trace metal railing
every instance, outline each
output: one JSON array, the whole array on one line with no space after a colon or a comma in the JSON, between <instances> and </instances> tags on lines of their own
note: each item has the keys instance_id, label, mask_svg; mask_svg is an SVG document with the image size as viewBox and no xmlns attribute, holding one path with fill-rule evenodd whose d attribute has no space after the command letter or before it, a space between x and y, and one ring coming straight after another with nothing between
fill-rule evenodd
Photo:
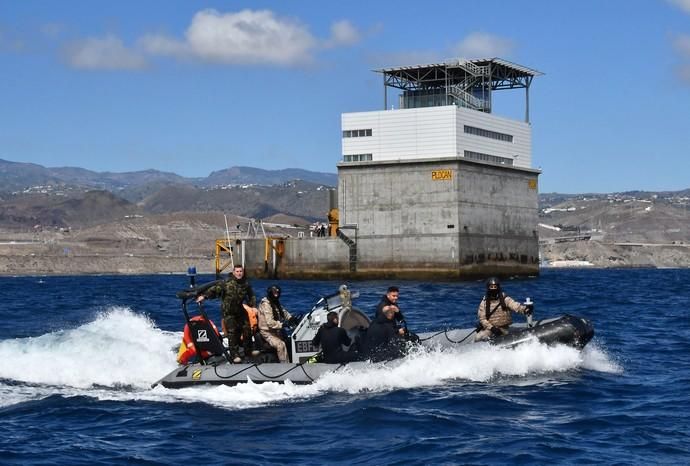
<instances>
[{"instance_id":1,"label":"metal railing","mask_svg":"<svg viewBox=\"0 0 690 466\"><path fill-rule=\"evenodd\" d=\"M474 76L484 76L488 75L489 67L487 66L479 66L467 60L458 60L457 63L458 66Z\"/></svg>"},{"instance_id":2,"label":"metal railing","mask_svg":"<svg viewBox=\"0 0 690 466\"><path fill-rule=\"evenodd\" d=\"M478 98L467 92L459 85L453 85L448 88L448 93L449 95L466 104L466 106L479 110L486 110L488 107L488 103L486 100Z\"/></svg>"}]
</instances>

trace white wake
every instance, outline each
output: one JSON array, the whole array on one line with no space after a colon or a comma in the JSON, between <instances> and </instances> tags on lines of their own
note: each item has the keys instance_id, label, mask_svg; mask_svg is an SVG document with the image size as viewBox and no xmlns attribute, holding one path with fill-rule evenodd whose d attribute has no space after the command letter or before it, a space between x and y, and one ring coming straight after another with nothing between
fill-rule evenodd
<instances>
[{"instance_id":1,"label":"white wake","mask_svg":"<svg viewBox=\"0 0 690 466\"><path fill-rule=\"evenodd\" d=\"M114 307L99 315L93 321L73 329L59 331L35 337L0 341L0 407L56 395L68 397L87 396L103 400L144 400L160 402L203 402L229 409L243 409L288 400L308 399L329 392L362 393L443 385L456 380L471 382L490 383L497 377L508 376L516 377L564 372L581 369L613 373L622 373L622 368L601 349L591 343L583 352L564 346L548 347L538 343L525 344L513 349L503 349L482 345L441 350L421 349L398 361L374 364L358 369L346 368L336 373L327 374L311 385L302 385L270 383L257 384L249 383L233 387L212 386L170 390L162 387L150 388L151 384L176 367L174 347L180 342L181 332L166 332L158 329L150 319L127 308Z\"/></svg>"}]
</instances>

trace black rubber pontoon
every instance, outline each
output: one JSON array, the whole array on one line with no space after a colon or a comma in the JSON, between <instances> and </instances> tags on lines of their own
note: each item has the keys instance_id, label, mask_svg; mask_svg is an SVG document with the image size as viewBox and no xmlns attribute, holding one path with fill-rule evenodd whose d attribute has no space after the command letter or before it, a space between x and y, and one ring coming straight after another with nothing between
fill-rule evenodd
<instances>
[{"instance_id":1,"label":"black rubber pontoon","mask_svg":"<svg viewBox=\"0 0 690 466\"><path fill-rule=\"evenodd\" d=\"M345 365L307 362L318 352L311 344L311 340L329 312L337 312L342 326L353 339L361 338L369 324L369 319L362 312L343 304L337 293L321 299L299 323L287 341L292 363L278 363L274 353L263 353L257 357L248 357L245 363L235 364L230 362L225 348L216 350L216 354L203 361L178 367L156 383L168 388L180 388L205 384L235 385L240 383L287 382L298 384L309 384L327 373L341 370ZM515 324L510 327L508 334L489 340L488 344L507 347L535 341L549 345L561 344L581 349L590 341L594 333L590 322L579 317L565 315L561 317L540 320L532 326L527 324ZM445 348L488 343L486 342L474 343L475 328L470 328L418 334L419 344L431 348ZM361 361L349 363L348 367L353 369L366 368L371 362ZM186 308L186 300L194 295L193 290L180 296L183 300L183 309L188 322L189 318Z\"/></svg>"}]
</instances>

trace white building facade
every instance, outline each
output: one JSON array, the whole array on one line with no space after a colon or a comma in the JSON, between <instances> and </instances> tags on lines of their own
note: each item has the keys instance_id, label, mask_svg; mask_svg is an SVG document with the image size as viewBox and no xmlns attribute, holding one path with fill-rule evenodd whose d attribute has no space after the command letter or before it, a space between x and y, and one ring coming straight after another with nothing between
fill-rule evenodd
<instances>
[{"instance_id":1,"label":"white building facade","mask_svg":"<svg viewBox=\"0 0 690 466\"><path fill-rule=\"evenodd\" d=\"M341 114L343 162L389 161L398 160L402 161L444 157L455 157L496 165L511 166L517 168L531 168L531 127L529 123L510 119L456 105L439 106L350 113Z\"/></svg>"}]
</instances>

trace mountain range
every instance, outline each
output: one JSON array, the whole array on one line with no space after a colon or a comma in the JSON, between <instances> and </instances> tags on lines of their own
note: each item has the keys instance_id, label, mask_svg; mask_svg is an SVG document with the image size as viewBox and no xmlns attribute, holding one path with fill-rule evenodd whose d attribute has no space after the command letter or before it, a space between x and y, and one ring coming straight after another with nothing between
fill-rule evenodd
<instances>
[{"instance_id":1,"label":"mountain range","mask_svg":"<svg viewBox=\"0 0 690 466\"><path fill-rule=\"evenodd\" d=\"M188 178L173 173L151 170L123 173L98 172L72 167L48 168L41 165L0 161L0 273L74 273L114 271L146 273L176 270L180 257L206 257L215 239L226 236L226 223L232 231L247 233L252 218L264 220L268 234L296 236L298 229L308 235L308 224L315 222L325 222L329 208L329 190L337 184L337 175L296 169L266 170L247 167L233 167L216 171L204 178ZM603 267L687 267L690 262L690 188L681 191L578 194L544 193L539 195L539 223L537 227L542 260L549 263L581 263ZM85 257L81 262L72 256Z\"/></svg>"},{"instance_id":2,"label":"mountain range","mask_svg":"<svg viewBox=\"0 0 690 466\"><path fill-rule=\"evenodd\" d=\"M76 167L57 167L51 168L31 163L14 162L0 159L0 192L17 192L39 186L53 186L90 188L111 191L128 191L152 185L157 186L175 184L184 184L204 188L220 186L257 184L262 185L272 185L297 180L328 186L337 186L337 174L317 172L294 168L274 170L266 170L249 167L235 167L214 171L204 178L183 177L174 173L155 170L149 170L117 173L113 172L98 172Z\"/></svg>"},{"instance_id":3,"label":"mountain range","mask_svg":"<svg viewBox=\"0 0 690 466\"><path fill-rule=\"evenodd\" d=\"M269 170L247 167L232 167L215 171L205 178L184 177L174 173L151 170L121 173L97 172L75 167L50 168L35 164L0 160L0 227L19 229L38 225L52 227L88 226L138 215L158 215L179 212L221 212L249 218L265 219L279 214L307 222L324 221L329 207L328 190L337 185L337 175L298 169ZM544 193L539 195L540 218L543 222L561 226L565 231L579 229L594 229L604 224L613 224L636 203L645 207L652 202L658 207L646 217L652 217L666 206L681 213L679 218L686 218L690 188L681 191L578 194ZM552 236L549 229L540 232L542 237ZM644 229L644 222L635 228ZM681 239L675 232L672 239Z\"/></svg>"},{"instance_id":4,"label":"mountain range","mask_svg":"<svg viewBox=\"0 0 690 466\"><path fill-rule=\"evenodd\" d=\"M21 229L40 227L53 227L57 228L90 226L136 216L165 214L175 212L221 212L249 218L265 219L279 214L306 223L317 220L324 221L329 207L328 189L337 184L337 175L297 169L265 170L248 167L236 167L215 171L205 178L189 178L172 173L153 170L121 173L97 172L75 167L48 168L36 164L12 162L0 159L0 228Z\"/></svg>"}]
</instances>

